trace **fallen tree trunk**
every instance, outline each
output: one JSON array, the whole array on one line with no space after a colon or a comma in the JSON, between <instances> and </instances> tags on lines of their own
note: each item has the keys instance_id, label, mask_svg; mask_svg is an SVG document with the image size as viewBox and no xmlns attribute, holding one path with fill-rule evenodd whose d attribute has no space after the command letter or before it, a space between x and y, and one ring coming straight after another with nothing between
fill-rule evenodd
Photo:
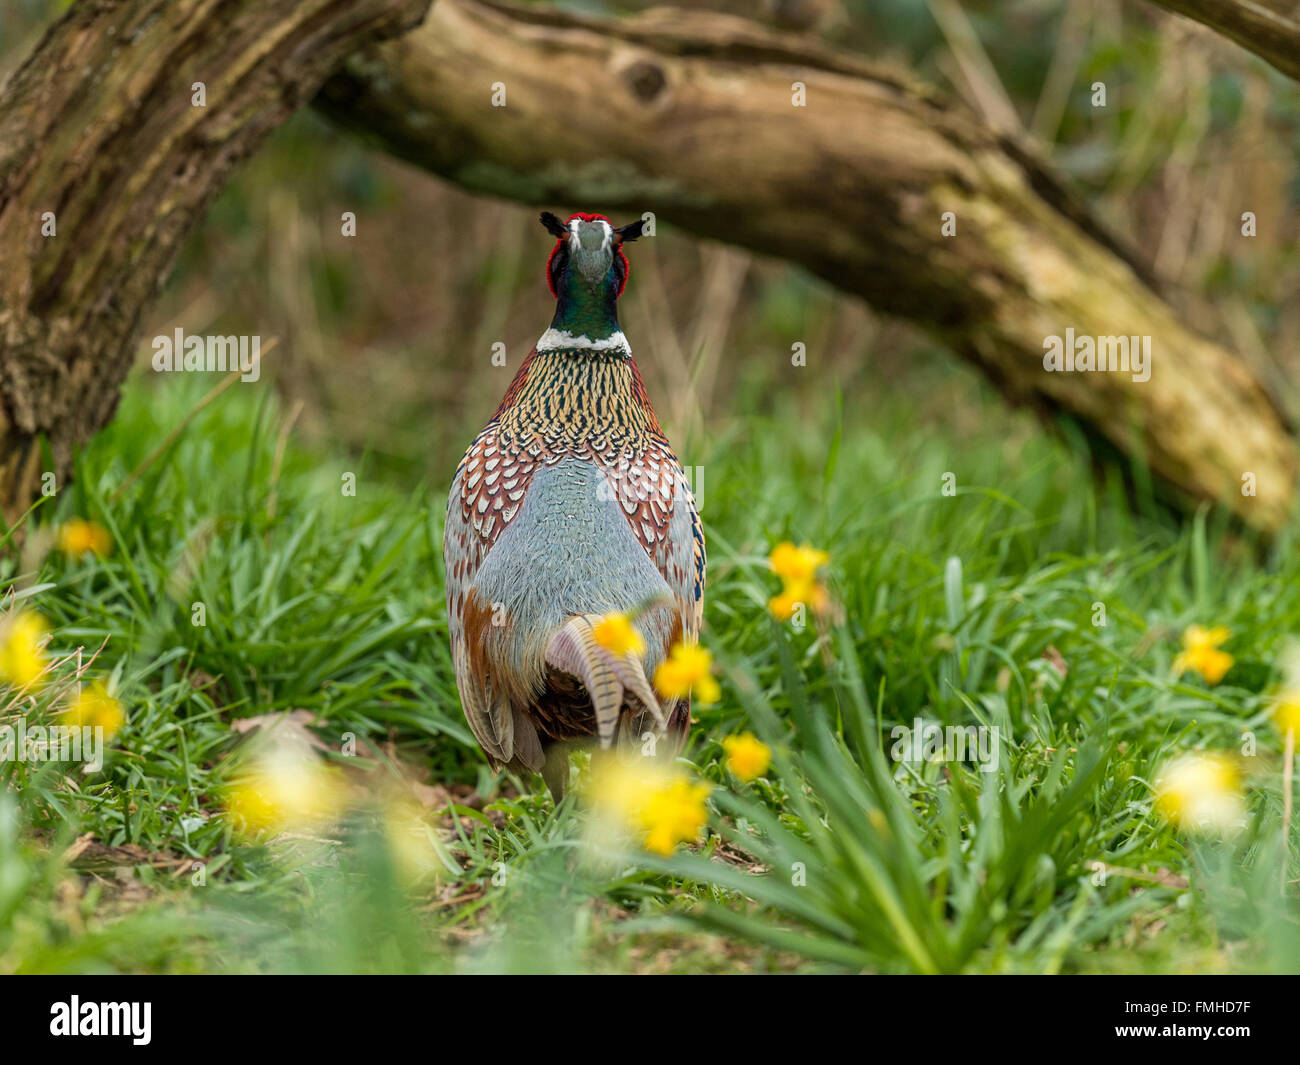
<instances>
[{"instance_id":1,"label":"fallen tree trunk","mask_svg":"<svg viewBox=\"0 0 1300 1065\"><path fill-rule=\"evenodd\" d=\"M1227 37L1262 58L1278 70L1296 80L1300 80L1300 7L1291 2L1289 12L1270 5L1262 0L1151 0L1159 6L1197 21Z\"/></svg>"},{"instance_id":2,"label":"fallen tree trunk","mask_svg":"<svg viewBox=\"0 0 1300 1065\"><path fill-rule=\"evenodd\" d=\"M11 522L35 497L46 473L61 487L77 450L110 419L132 360L141 315L165 280L182 241L238 163L299 106L309 100L334 66L362 43L409 29L426 13L429 0L100 0L79 3L53 25L0 92L0 510ZM205 99L197 106L199 81Z\"/></svg>"},{"instance_id":3,"label":"fallen tree trunk","mask_svg":"<svg viewBox=\"0 0 1300 1065\"><path fill-rule=\"evenodd\" d=\"M424 27L403 39L364 48L324 85L316 106L396 154L469 189L525 202L655 216L707 236L793 261L881 310L920 323L986 372L1009 398L1066 414L1128 456L1140 456L1180 502L1218 499L1258 530L1277 531L1290 513L1299 463L1296 444L1280 412L1250 370L1227 349L1189 328L1160 294L1138 258L1105 232L1030 153L990 131L966 109L872 65L722 15L660 10L619 22L473 0L440 0ZM1069 331L1080 337L1151 337L1150 380L1136 382L1130 372L1046 372L1044 343ZM952 212L956 235L942 235L944 212ZM505 106L491 106L494 82L505 91ZM1244 475L1253 474L1257 495L1242 494ZM797 82L805 87L806 106L794 106Z\"/></svg>"}]
</instances>

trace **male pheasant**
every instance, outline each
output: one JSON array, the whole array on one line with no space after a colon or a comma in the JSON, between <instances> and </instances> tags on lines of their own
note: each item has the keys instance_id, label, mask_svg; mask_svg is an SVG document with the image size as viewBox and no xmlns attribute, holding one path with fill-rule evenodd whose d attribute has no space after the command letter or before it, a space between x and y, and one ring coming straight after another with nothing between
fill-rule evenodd
<instances>
[{"instance_id":1,"label":"male pheasant","mask_svg":"<svg viewBox=\"0 0 1300 1065\"><path fill-rule=\"evenodd\" d=\"M546 211L540 221L558 239L547 263L547 282L557 302L553 319L519 369L491 420L471 444L457 468L449 497L444 542L450 639L459 693L468 723L493 767L538 771L557 801L566 790L570 745L596 739L602 746L638 740L648 728L680 750L691 718L689 697L661 702L649 681L675 642L696 640L701 622L706 550L698 511L681 466L659 424L615 312L629 273L624 246L642 235L641 221L615 229L604 216L580 213L564 221ZM644 642L644 654L607 649L592 634L603 617L615 612L629 615Z\"/></svg>"}]
</instances>

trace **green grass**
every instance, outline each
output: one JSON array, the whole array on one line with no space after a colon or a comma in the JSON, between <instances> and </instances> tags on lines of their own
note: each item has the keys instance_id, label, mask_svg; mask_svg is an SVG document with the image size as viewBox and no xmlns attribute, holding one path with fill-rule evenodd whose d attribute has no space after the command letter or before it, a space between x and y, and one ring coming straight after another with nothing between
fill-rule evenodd
<instances>
[{"instance_id":1,"label":"green grass","mask_svg":"<svg viewBox=\"0 0 1300 1065\"><path fill-rule=\"evenodd\" d=\"M1095 487L1082 448L1051 441L981 396L985 427L967 432L914 424L905 402L879 399L868 418L829 401L811 413L751 390L736 399L758 412L718 428L685 462L703 467L701 502L711 551L704 640L722 666L724 699L700 713L684 761L715 786L704 844L670 858L592 853L580 805L553 805L536 780L495 779L478 753L460 713L446 640L440 538L446 484L401 487L370 473L366 459L305 451L290 437L277 471L282 415L269 388L238 386L207 408L120 499L114 494L213 382L178 380L129 388L118 417L82 459L75 482L28 519L25 535L81 515L110 529L116 548L106 560L4 548L0 588L13 583L52 624L54 655L105 647L88 672L111 679L130 716L99 774L22 761L0 766L0 971L699 971L829 969L912 972L1293 970L1300 955L1299 854L1291 847L1288 898L1279 896L1281 751L1266 705L1284 638L1300 630L1300 561L1290 537L1265 549L1206 515L1179 526L1142 497L1131 503L1116 483ZM316 737L334 753L353 735L367 757L343 759L357 798L344 821L324 835L242 841L220 803L247 742L231 722L296 709L310 712ZM1189 840L1153 813L1152 780L1166 757L1194 747L1239 751L1248 735L1246 828L1231 840ZM824 546L843 621L796 630L773 623L765 603L778 589L765 556L783 538ZM918 718L941 724L997 726L1003 742L995 773L967 763L893 762L890 729ZM403 877L385 826L384 794L412 795L412 777L439 788L416 830L431 862L423 878ZM1216 688L1170 670L1182 629L1192 622L1228 625L1237 665ZM777 752L772 771L746 786L721 765L721 738L752 728ZM9 712L50 713L49 695ZM96 845L69 859L69 846L89 833Z\"/></svg>"}]
</instances>

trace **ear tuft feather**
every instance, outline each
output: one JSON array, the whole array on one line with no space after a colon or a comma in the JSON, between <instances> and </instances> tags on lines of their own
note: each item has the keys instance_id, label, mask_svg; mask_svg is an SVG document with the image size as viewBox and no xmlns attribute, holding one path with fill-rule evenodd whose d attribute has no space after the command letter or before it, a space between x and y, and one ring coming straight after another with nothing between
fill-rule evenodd
<instances>
[{"instance_id":1,"label":"ear tuft feather","mask_svg":"<svg viewBox=\"0 0 1300 1065\"><path fill-rule=\"evenodd\" d=\"M551 235L561 239L565 238L570 235L567 227L554 213L548 212L542 212L539 217L542 224Z\"/></svg>"},{"instance_id":2,"label":"ear tuft feather","mask_svg":"<svg viewBox=\"0 0 1300 1065\"><path fill-rule=\"evenodd\" d=\"M643 233L645 222L643 219L615 229L614 231L618 238L618 243L625 243L637 240Z\"/></svg>"}]
</instances>

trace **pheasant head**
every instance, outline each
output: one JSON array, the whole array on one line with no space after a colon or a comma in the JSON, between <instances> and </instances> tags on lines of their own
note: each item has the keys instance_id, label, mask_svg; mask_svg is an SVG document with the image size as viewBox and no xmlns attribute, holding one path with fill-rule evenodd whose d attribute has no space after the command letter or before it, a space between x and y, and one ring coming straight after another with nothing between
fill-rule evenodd
<instances>
[{"instance_id":1,"label":"pheasant head","mask_svg":"<svg viewBox=\"0 0 1300 1065\"><path fill-rule=\"evenodd\" d=\"M641 237L644 223L640 221L616 228L602 215L578 213L563 221L549 211L540 215L543 226L557 239L546 265L548 285L557 302L550 328L539 343L539 350L562 346L597 349L626 347L617 319L617 302L626 285L629 267L624 245Z\"/></svg>"}]
</instances>

